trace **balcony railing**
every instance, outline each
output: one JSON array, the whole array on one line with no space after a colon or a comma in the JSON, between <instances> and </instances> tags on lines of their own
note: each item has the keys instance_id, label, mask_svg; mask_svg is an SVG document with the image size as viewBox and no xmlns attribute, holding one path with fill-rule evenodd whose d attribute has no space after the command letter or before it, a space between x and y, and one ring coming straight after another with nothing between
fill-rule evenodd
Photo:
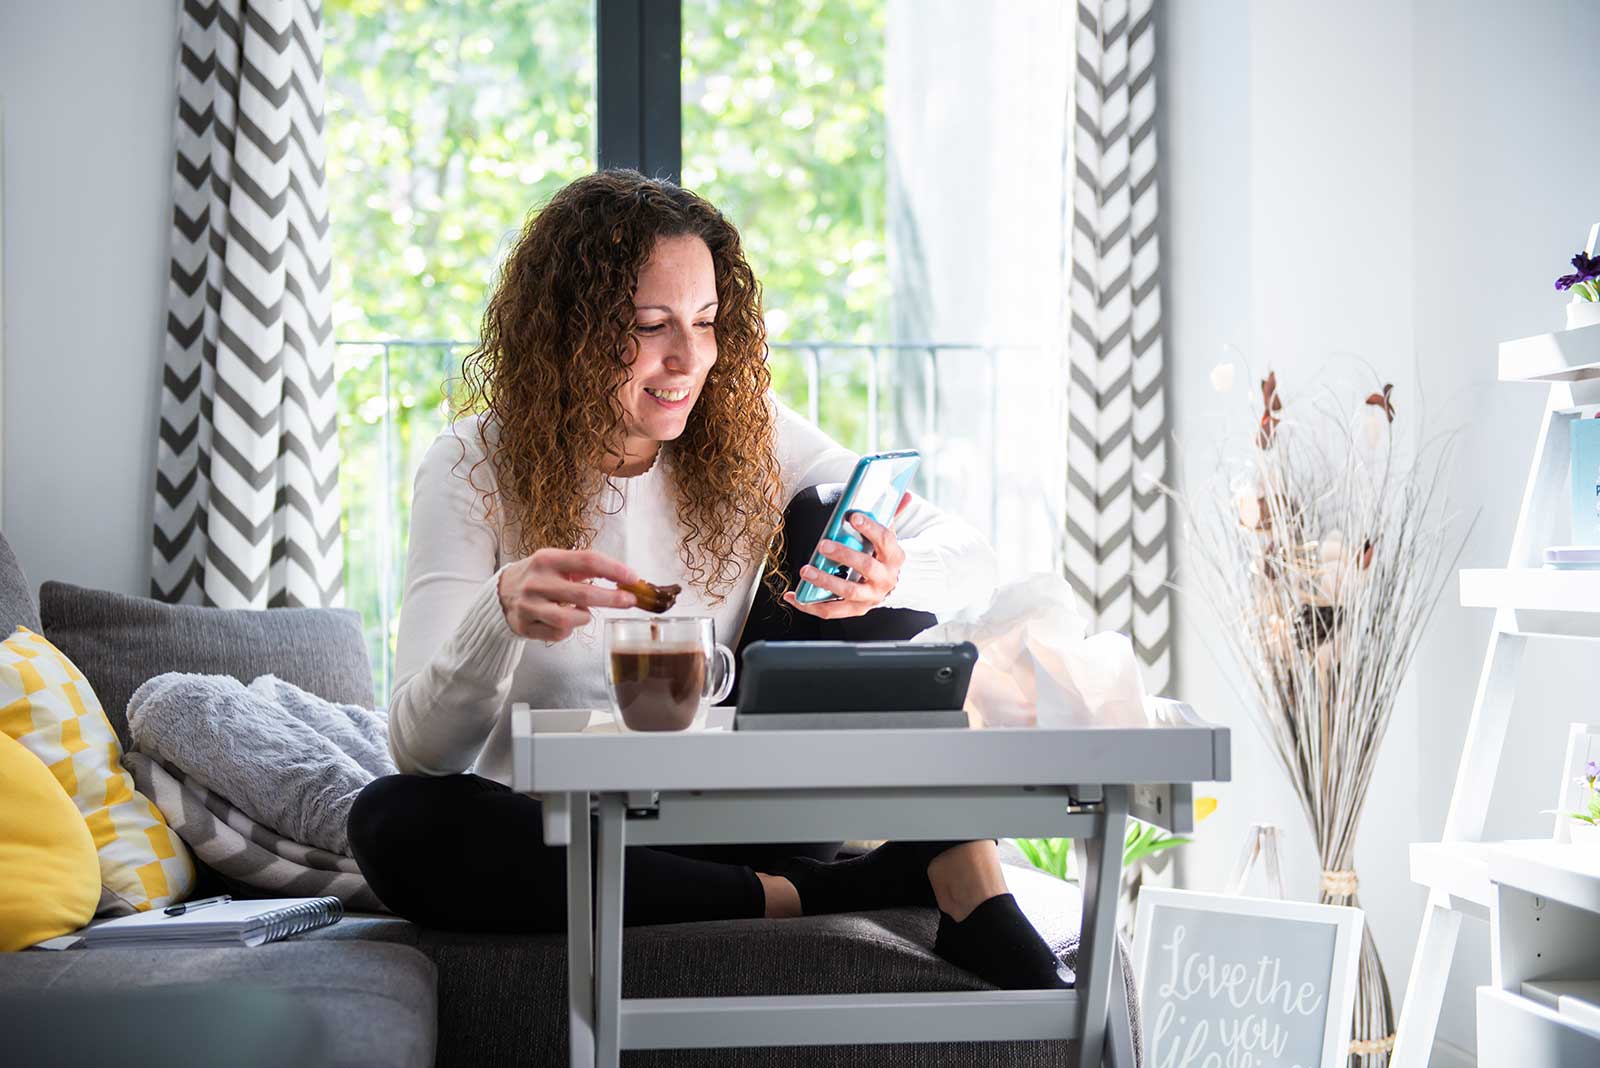
<instances>
[{"instance_id":1,"label":"balcony railing","mask_svg":"<svg viewBox=\"0 0 1600 1068\"><path fill-rule=\"evenodd\" d=\"M981 529L1000 552L1003 575L1059 567L1061 538L1059 498L1065 487L1065 440L1059 360L1043 347L940 343L788 342L770 346L775 393L846 447L862 452L915 447L924 453L916 489ZM339 375L347 605L361 611L373 660L378 700L384 704L394 681L394 655L414 473L427 447L446 424L461 363L473 341L425 340L337 341Z\"/></svg>"}]
</instances>

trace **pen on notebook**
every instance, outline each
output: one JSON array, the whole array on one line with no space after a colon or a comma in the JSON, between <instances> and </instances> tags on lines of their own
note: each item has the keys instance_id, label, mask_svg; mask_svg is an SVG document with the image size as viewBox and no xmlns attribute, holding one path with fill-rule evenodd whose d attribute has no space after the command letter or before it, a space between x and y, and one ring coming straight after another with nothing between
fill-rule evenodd
<instances>
[{"instance_id":1,"label":"pen on notebook","mask_svg":"<svg viewBox=\"0 0 1600 1068\"><path fill-rule=\"evenodd\" d=\"M225 894L194 901L167 906L164 910L165 914L171 916L178 916L197 909L212 905L226 903L231 901L231 895Z\"/></svg>"}]
</instances>

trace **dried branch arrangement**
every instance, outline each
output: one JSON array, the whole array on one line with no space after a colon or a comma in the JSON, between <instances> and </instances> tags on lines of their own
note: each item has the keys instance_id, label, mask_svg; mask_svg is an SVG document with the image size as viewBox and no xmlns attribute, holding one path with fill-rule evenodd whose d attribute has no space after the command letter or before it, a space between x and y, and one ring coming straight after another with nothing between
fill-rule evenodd
<instances>
[{"instance_id":1,"label":"dried branch arrangement","mask_svg":"<svg viewBox=\"0 0 1600 1068\"><path fill-rule=\"evenodd\" d=\"M1209 486L1195 496L1171 490L1189 543L1187 591L1212 616L1220 639L1246 679L1247 697L1312 826L1322 869L1321 902L1356 905L1358 881L1352 863L1357 830L1379 752L1401 685L1428 620L1467 534L1451 515L1443 481L1451 451L1448 438L1407 450L1397 439L1393 386L1385 385L1351 411L1334 397L1292 402L1280 395L1275 373L1261 381L1261 410L1252 428L1223 448ZM1393 1043L1394 1008L1370 925L1363 934L1351 1064L1384 1065Z\"/></svg>"}]
</instances>

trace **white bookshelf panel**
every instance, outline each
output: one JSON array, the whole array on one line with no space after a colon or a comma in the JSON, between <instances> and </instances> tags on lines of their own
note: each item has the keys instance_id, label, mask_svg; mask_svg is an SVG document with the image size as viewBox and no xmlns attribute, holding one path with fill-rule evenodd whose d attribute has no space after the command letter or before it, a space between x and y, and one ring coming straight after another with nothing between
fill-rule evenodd
<instances>
[{"instance_id":1,"label":"white bookshelf panel","mask_svg":"<svg viewBox=\"0 0 1600 1068\"><path fill-rule=\"evenodd\" d=\"M1600 570L1562 570L1551 568L1510 568L1506 569L1464 569L1459 572L1461 604L1466 607L1504 608L1560 612L1600 612Z\"/></svg>"},{"instance_id":2,"label":"white bookshelf panel","mask_svg":"<svg viewBox=\"0 0 1600 1068\"><path fill-rule=\"evenodd\" d=\"M1413 881L1430 889L1442 891L1455 898L1487 908L1491 899L1488 872L1488 854L1491 843L1457 841L1414 843L1410 846L1411 877Z\"/></svg>"},{"instance_id":3,"label":"white bookshelf panel","mask_svg":"<svg viewBox=\"0 0 1600 1068\"><path fill-rule=\"evenodd\" d=\"M1600 324L1581 328L1537 335L1504 342L1499 345L1499 378L1503 381L1553 382L1574 382L1600 377Z\"/></svg>"},{"instance_id":4,"label":"white bookshelf panel","mask_svg":"<svg viewBox=\"0 0 1600 1068\"><path fill-rule=\"evenodd\" d=\"M1488 876L1490 880L1592 913L1596 932L1600 935L1600 852L1585 844L1555 842L1549 839L1482 843L1488 853ZM1597 971L1600 971L1600 958L1596 958Z\"/></svg>"},{"instance_id":5,"label":"white bookshelf panel","mask_svg":"<svg viewBox=\"0 0 1600 1068\"><path fill-rule=\"evenodd\" d=\"M1477 992L1478 1062L1480 1068L1563 1068L1571 1066L1600 1064L1600 1034L1578 1024L1570 1018L1520 995L1488 987L1480 987Z\"/></svg>"},{"instance_id":6,"label":"white bookshelf panel","mask_svg":"<svg viewBox=\"0 0 1600 1068\"><path fill-rule=\"evenodd\" d=\"M1571 1018L1575 1024L1600 1033L1600 979L1584 980L1529 980L1522 984L1523 995L1528 998Z\"/></svg>"}]
</instances>

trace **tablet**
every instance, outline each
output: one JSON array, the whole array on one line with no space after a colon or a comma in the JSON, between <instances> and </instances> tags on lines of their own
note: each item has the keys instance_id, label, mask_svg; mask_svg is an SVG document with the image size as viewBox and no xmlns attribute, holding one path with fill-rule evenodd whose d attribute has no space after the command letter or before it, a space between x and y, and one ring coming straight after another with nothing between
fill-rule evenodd
<instances>
[{"instance_id":1,"label":"tablet","mask_svg":"<svg viewBox=\"0 0 1600 1068\"><path fill-rule=\"evenodd\" d=\"M736 730L761 730L967 727L968 721L963 706L978 652L973 643L791 641L777 642L756 641L744 648L740 670L740 686L734 725Z\"/></svg>"}]
</instances>

